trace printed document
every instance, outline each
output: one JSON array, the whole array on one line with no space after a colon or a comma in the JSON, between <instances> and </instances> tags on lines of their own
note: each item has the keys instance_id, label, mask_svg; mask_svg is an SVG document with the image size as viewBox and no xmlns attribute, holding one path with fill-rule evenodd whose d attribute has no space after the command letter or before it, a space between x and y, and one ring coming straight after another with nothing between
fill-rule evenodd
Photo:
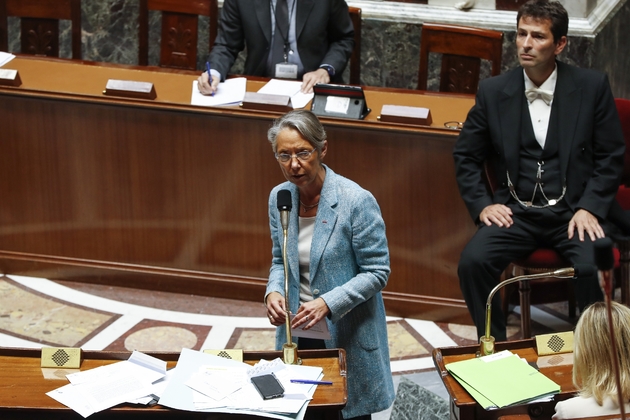
<instances>
[{"instance_id":1,"label":"printed document","mask_svg":"<svg viewBox=\"0 0 630 420\"><path fill-rule=\"evenodd\" d=\"M71 383L47 393L47 395L72 409L84 417L125 402L133 402L141 398L152 394L153 388L152 384L166 376L166 362L139 352L134 351L128 360L98 367L90 370L73 373L66 376Z\"/></svg>"}]
</instances>

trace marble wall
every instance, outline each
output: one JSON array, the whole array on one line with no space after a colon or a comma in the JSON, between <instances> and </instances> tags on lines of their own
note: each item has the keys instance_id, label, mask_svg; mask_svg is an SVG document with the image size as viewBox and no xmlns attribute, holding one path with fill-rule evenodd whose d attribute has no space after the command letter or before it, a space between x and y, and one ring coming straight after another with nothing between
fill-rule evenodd
<instances>
[{"instance_id":1,"label":"marble wall","mask_svg":"<svg viewBox=\"0 0 630 420\"><path fill-rule=\"evenodd\" d=\"M362 23L361 76L363 85L414 89L417 85L421 23L407 23L391 20L364 18ZM82 21L83 57L86 60L137 65L138 57L138 0L82 0ZM564 61L585 67L592 67L608 73L615 96L630 98L630 56L627 52L630 46L630 37L624 34L624 25L630 20L630 1L623 1L597 36L571 36L568 47L560 58ZM506 29L505 34L502 69L506 70L515 66L517 62L514 44L515 31ZM159 31L159 14L151 13L151 39L150 64L157 64ZM207 21L201 20L200 25L198 69L202 69L208 52L207 37ZM9 21L10 41L10 51L19 51L19 21L11 17ZM63 33L60 47L62 56L70 58L69 22L63 21L60 26ZM436 89L437 83L436 77L437 57L432 57L433 70L428 89ZM242 58L233 66L232 73L238 73L242 68ZM489 66L485 64L482 74L489 74Z\"/></svg>"},{"instance_id":2,"label":"marble wall","mask_svg":"<svg viewBox=\"0 0 630 420\"><path fill-rule=\"evenodd\" d=\"M613 91L613 94L617 97L630 99L630 36L627 32L630 19L630 1L627 1L623 7L621 7L595 39L593 43L594 56L592 62L590 63L592 67L608 74Z\"/></svg>"}]
</instances>

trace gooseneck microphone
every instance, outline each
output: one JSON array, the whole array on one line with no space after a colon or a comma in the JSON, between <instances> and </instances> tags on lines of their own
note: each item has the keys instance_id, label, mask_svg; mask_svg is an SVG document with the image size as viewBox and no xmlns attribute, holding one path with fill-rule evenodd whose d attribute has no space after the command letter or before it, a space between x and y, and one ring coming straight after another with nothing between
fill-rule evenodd
<instances>
[{"instance_id":1,"label":"gooseneck microphone","mask_svg":"<svg viewBox=\"0 0 630 420\"><path fill-rule=\"evenodd\" d=\"M506 285L519 281L553 277L553 278L582 279L595 275L595 266L588 264L575 264L574 267L564 268L549 272L518 276L507 279L501 282L494 287L487 298L486 307L485 330L485 335L480 338L480 350L479 352L481 356L489 355L494 353L494 348L495 340L491 333L491 302L496 292Z\"/></svg>"},{"instance_id":2,"label":"gooseneck microphone","mask_svg":"<svg viewBox=\"0 0 630 420\"><path fill-rule=\"evenodd\" d=\"M611 360L612 360L615 377L619 406L622 419L625 419L625 403L621 386L619 366L619 353L617 350L617 346L612 315L611 300L613 289L613 276L614 260L612 247L614 242L609 238L601 238L594 242L595 261L598 271L599 284L603 292L606 306L608 322L608 329L610 340Z\"/></svg>"},{"instance_id":3,"label":"gooseneck microphone","mask_svg":"<svg viewBox=\"0 0 630 420\"><path fill-rule=\"evenodd\" d=\"M285 316L286 342L283 347L284 361L285 364L299 364L299 360L297 354L297 345L292 342L291 326L289 312L290 312L289 301L289 285L288 270L287 245L289 218L292 207L292 199L290 190L283 189L278 191L277 196L277 205L280 215L281 224L283 233L283 242L282 253L284 269L284 286L285 308L286 318Z\"/></svg>"},{"instance_id":4,"label":"gooseneck microphone","mask_svg":"<svg viewBox=\"0 0 630 420\"><path fill-rule=\"evenodd\" d=\"M292 201L291 192L288 190L284 189L277 192L277 205L280 215L282 228L286 238L286 232L288 229L289 215L291 211L292 207Z\"/></svg>"}]
</instances>

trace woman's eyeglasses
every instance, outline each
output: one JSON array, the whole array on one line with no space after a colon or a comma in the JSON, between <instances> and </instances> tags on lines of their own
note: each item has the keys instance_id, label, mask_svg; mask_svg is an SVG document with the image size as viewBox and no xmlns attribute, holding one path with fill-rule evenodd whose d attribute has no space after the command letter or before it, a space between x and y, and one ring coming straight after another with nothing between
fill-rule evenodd
<instances>
[{"instance_id":1,"label":"woman's eyeglasses","mask_svg":"<svg viewBox=\"0 0 630 420\"><path fill-rule=\"evenodd\" d=\"M282 163L286 163L293 159L293 158L297 158L300 161L307 161L316 150L317 149L312 149L314 150L306 151L302 151L292 155L291 154L283 153L276 153L275 156L278 161Z\"/></svg>"}]
</instances>

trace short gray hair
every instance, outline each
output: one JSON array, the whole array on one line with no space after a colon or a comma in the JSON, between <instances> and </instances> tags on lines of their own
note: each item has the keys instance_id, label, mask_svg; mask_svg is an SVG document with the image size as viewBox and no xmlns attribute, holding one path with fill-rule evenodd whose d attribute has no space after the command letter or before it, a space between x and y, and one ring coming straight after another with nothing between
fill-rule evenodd
<instances>
[{"instance_id":1,"label":"short gray hair","mask_svg":"<svg viewBox=\"0 0 630 420\"><path fill-rule=\"evenodd\" d=\"M327 138L326 133L323 126L315 114L308 110L293 110L274 121L272 127L268 130L267 137L275 154L277 150L277 137L280 132L287 128L297 130L320 154Z\"/></svg>"}]
</instances>

